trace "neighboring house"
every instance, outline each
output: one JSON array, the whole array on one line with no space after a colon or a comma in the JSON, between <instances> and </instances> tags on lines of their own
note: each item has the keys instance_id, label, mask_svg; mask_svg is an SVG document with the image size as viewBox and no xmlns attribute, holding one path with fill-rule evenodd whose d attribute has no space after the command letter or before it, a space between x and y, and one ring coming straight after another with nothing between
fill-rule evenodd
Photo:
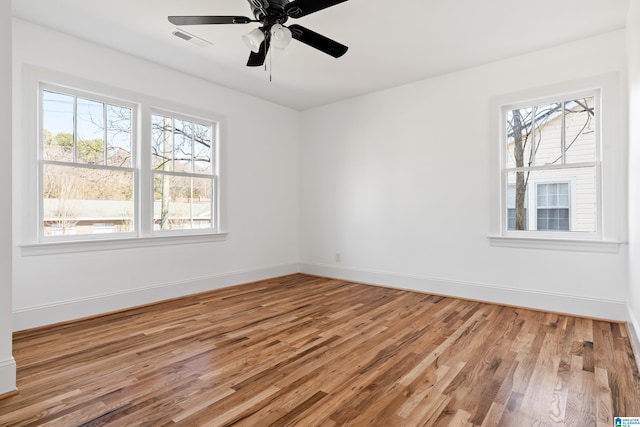
<instances>
[{"instance_id":1,"label":"neighboring house","mask_svg":"<svg viewBox=\"0 0 640 427\"><path fill-rule=\"evenodd\" d=\"M44 236L60 235L97 234L133 231L133 204L129 201L105 200L78 200L44 199ZM178 229L198 229L211 227L211 218L212 206L211 201L181 201L170 203L169 208L171 214L165 229L173 230ZM159 231L161 220L162 200L156 200L154 204L154 229Z\"/></svg>"}]
</instances>

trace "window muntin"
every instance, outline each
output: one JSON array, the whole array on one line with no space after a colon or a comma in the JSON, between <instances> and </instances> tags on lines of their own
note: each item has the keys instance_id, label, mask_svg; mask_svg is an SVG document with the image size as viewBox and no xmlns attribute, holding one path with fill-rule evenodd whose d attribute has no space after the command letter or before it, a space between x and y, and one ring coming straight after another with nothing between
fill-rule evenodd
<instances>
[{"instance_id":1,"label":"window muntin","mask_svg":"<svg viewBox=\"0 0 640 427\"><path fill-rule=\"evenodd\" d=\"M137 230L136 217L137 194L135 190L136 172L132 166L134 161L134 137L135 109L130 104L56 87L43 85L40 94L41 99L40 156L39 171L40 181L40 235L45 239L51 236L85 236L95 234L92 225L95 221L107 222L115 220L118 224L115 230L119 233L133 233Z\"/></svg>"},{"instance_id":2,"label":"window muntin","mask_svg":"<svg viewBox=\"0 0 640 427\"><path fill-rule=\"evenodd\" d=\"M151 116L151 148L153 176L153 231L217 229L217 219L215 215L216 193L215 124L200 122L193 119L178 118L172 115L158 113Z\"/></svg>"},{"instance_id":3,"label":"window muntin","mask_svg":"<svg viewBox=\"0 0 640 427\"><path fill-rule=\"evenodd\" d=\"M599 189L599 133L597 127L598 121L599 99L597 91L580 96L570 96L564 99L503 107L505 152L503 163L504 225L503 232L580 232L594 234L598 232L600 220L598 216ZM541 206L540 203L550 203L546 196L536 199L539 193L553 188L566 190L565 198L568 204L555 206ZM521 220L515 221L518 213Z\"/></svg>"}]
</instances>

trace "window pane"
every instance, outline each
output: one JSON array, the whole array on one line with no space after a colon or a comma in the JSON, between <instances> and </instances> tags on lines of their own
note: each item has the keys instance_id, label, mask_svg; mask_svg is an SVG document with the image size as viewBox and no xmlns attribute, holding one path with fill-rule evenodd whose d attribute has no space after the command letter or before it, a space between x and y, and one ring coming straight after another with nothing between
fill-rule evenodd
<instances>
[{"instance_id":1,"label":"window pane","mask_svg":"<svg viewBox=\"0 0 640 427\"><path fill-rule=\"evenodd\" d=\"M107 105L107 164L111 166L132 167L132 110L129 108L111 105Z\"/></svg>"},{"instance_id":2,"label":"window pane","mask_svg":"<svg viewBox=\"0 0 640 427\"><path fill-rule=\"evenodd\" d=\"M209 175L213 174L212 138L212 127L196 124L195 123L194 132L194 172L200 174L205 174Z\"/></svg>"},{"instance_id":3,"label":"window pane","mask_svg":"<svg viewBox=\"0 0 640 427\"><path fill-rule=\"evenodd\" d=\"M116 231L116 227L115 223L95 223L92 225L93 229L93 234L100 234L115 233Z\"/></svg>"},{"instance_id":4,"label":"window pane","mask_svg":"<svg viewBox=\"0 0 640 427\"><path fill-rule=\"evenodd\" d=\"M173 154L174 162L174 171L192 173L193 171L193 157L192 153L193 149L192 143L193 131L193 125L191 122L179 120L174 120L174 150Z\"/></svg>"},{"instance_id":5,"label":"window pane","mask_svg":"<svg viewBox=\"0 0 640 427\"><path fill-rule=\"evenodd\" d=\"M212 208L213 195L213 178L198 178L178 176L156 173L154 177L154 230L161 230L212 228L214 223Z\"/></svg>"},{"instance_id":6,"label":"window pane","mask_svg":"<svg viewBox=\"0 0 640 427\"><path fill-rule=\"evenodd\" d=\"M104 104L86 99L78 98L77 103L77 158L79 163L86 163L99 165L104 164L105 147L104 138Z\"/></svg>"},{"instance_id":7,"label":"window pane","mask_svg":"<svg viewBox=\"0 0 640 427\"><path fill-rule=\"evenodd\" d=\"M74 158L74 141L73 137L74 127L74 96L64 95L48 91L43 91L42 96L43 154L45 160L49 160L73 162Z\"/></svg>"},{"instance_id":8,"label":"window pane","mask_svg":"<svg viewBox=\"0 0 640 427\"><path fill-rule=\"evenodd\" d=\"M557 199L556 197L557 206L562 207L569 207L569 184L567 183L556 184L557 192Z\"/></svg>"},{"instance_id":9,"label":"window pane","mask_svg":"<svg viewBox=\"0 0 640 427\"><path fill-rule=\"evenodd\" d=\"M569 220L569 183L554 183L552 184L537 184L538 198L538 215L537 230L546 230L569 231L570 227ZM560 202L564 200L564 204ZM558 207L562 207L560 210Z\"/></svg>"},{"instance_id":10,"label":"window pane","mask_svg":"<svg viewBox=\"0 0 640 427\"><path fill-rule=\"evenodd\" d=\"M538 166L556 164L562 164L561 148L562 126L562 103L552 103L552 104L536 106L532 108L533 112L533 143L530 148L534 151L532 166Z\"/></svg>"},{"instance_id":11,"label":"window pane","mask_svg":"<svg viewBox=\"0 0 640 427\"><path fill-rule=\"evenodd\" d=\"M556 220L567 220L563 222L556 221L555 229L567 229L571 225L571 231L596 232L597 214L596 167L584 167L538 171L522 172L520 184L526 192L534 191L530 198L525 196L523 211L523 215L528 216L530 220L528 224L530 230L540 229L549 229L548 222L539 223L541 218L548 219L548 210L555 210L557 214ZM507 209L514 209L514 216L516 211L515 194L517 183L517 173L513 172L507 174L507 180L508 188L512 186L514 196L513 203L507 196ZM535 202L537 206L530 206L533 210L529 213L526 205L527 201Z\"/></svg>"},{"instance_id":12,"label":"window pane","mask_svg":"<svg viewBox=\"0 0 640 427\"><path fill-rule=\"evenodd\" d=\"M594 97L588 97L567 102L565 106L565 138L566 162L571 163L592 162L596 160L596 131L595 108L595 101Z\"/></svg>"},{"instance_id":13,"label":"window pane","mask_svg":"<svg viewBox=\"0 0 640 427\"><path fill-rule=\"evenodd\" d=\"M43 175L44 235L95 234L96 232L93 226L97 222L113 224L115 232L129 232L134 230L134 209L133 193L134 186L133 172L43 164Z\"/></svg>"},{"instance_id":14,"label":"window pane","mask_svg":"<svg viewBox=\"0 0 640 427\"><path fill-rule=\"evenodd\" d=\"M507 185L507 230L528 230L527 221L527 214L526 210L527 204L527 197L526 188L524 193L519 201L520 208L516 210L516 190L517 186L515 183ZM521 217L520 221L516 222L517 211ZM524 177L523 173L520 178Z\"/></svg>"},{"instance_id":15,"label":"window pane","mask_svg":"<svg viewBox=\"0 0 640 427\"><path fill-rule=\"evenodd\" d=\"M507 125L506 132L507 136L506 140L507 146L507 162L506 166L509 168L518 167L529 166L531 162L531 146L532 140L531 123L533 112L532 108L525 108L508 111L506 119Z\"/></svg>"},{"instance_id":16,"label":"window pane","mask_svg":"<svg viewBox=\"0 0 640 427\"><path fill-rule=\"evenodd\" d=\"M507 211L507 229L510 230L516 230L516 212L515 208L509 208ZM524 218L524 224L522 230L526 230L528 229L527 220L527 212L525 207L523 214Z\"/></svg>"},{"instance_id":17,"label":"window pane","mask_svg":"<svg viewBox=\"0 0 640 427\"><path fill-rule=\"evenodd\" d=\"M537 201L538 207L569 207L569 184L565 182L566 183L555 183L537 184Z\"/></svg>"},{"instance_id":18,"label":"window pane","mask_svg":"<svg viewBox=\"0 0 640 427\"><path fill-rule=\"evenodd\" d=\"M569 220L569 209L538 209L537 214L537 230L542 231L570 231Z\"/></svg>"},{"instance_id":19,"label":"window pane","mask_svg":"<svg viewBox=\"0 0 640 427\"><path fill-rule=\"evenodd\" d=\"M75 224L71 225L67 225L66 227L59 223L53 223L49 228L45 227L47 235L51 235L55 236L60 235L76 235L76 228Z\"/></svg>"},{"instance_id":20,"label":"window pane","mask_svg":"<svg viewBox=\"0 0 640 427\"><path fill-rule=\"evenodd\" d=\"M516 230L516 185L508 185L507 190L507 230ZM527 215L526 211L527 201L527 196L525 192L524 201L524 209L522 210L522 214L524 218L524 222L521 229L526 230L527 228Z\"/></svg>"},{"instance_id":21,"label":"window pane","mask_svg":"<svg viewBox=\"0 0 640 427\"><path fill-rule=\"evenodd\" d=\"M536 202L538 207L544 207L548 206L546 190L547 187L544 185L539 185L538 187L537 198L537 202Z\"/></svg>"},{"instance_id":22,"label":"window pane","mask_svg":"<svg viewBox=\"0 0 640 427\"><path fill-rule=\"evenodd\" d=\"M562 103L553 103L551 104L539 105L513 110L507 113L507 168L526 167L554 164L562 164L561 148L562 128Z\"/></svg>"},{"instance_id":23,"label":"window pane","mask_svg":"<svg viewBox=\"0 0 640 427\"><path fill-rule=\"evenodd\" d=\"M173 122L171 118L153 115L152 120L152 166L154 170L173 171Z\"/></svg>"}]
</instances>

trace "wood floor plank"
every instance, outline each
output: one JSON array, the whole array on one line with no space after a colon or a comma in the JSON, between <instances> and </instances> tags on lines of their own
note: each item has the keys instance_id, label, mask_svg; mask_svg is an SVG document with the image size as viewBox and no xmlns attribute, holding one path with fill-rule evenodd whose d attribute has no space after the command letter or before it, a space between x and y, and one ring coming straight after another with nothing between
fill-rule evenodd
<instances>
[{"instance_id":1,"label":"wood floor plank","mask_svg":"<svg viewBox=\"0 0 640 427\"><path fill-rule=\"evenodd\" d=\"M19 394L0 400L0 425L5 426L240 426L466 426L611 426L615 416L640 416L640 377L626 325L621 324L501 306L298 274L218 290L115 313L18 333L14 337L14 356L17 362Z\"/></svg>"}]
</instances>

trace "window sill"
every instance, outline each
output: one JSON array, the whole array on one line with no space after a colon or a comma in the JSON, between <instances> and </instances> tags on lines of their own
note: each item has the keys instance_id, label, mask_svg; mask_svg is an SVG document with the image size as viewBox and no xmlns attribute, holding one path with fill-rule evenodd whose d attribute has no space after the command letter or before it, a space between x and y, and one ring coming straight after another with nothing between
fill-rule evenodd
<instances>
[{"instance_id":1,"label":"window sill","mask_svg":"<svg viewBox=\"0 0 640 427\"><path fill-rule=\"evenodd\" d=\"M583 252L587 252L617 254L623 242L619 241L589 240L548 238L532 237L488 236L491 246L498 247L503 247L533 249L553 250Z\"/></svg>"},{"instance_id":2,"label":"window sill","mask_svg":"<svg viewBox=\"0 0 640 427\"><path fill-rule=\"evenodd\" d=\"M128 238L74 241L54 242L20 245L21 255L26 257L47 255L81 253L95 251L103 251L165 246L215 242L226 240L228 233L221 232L213 234L200 234L178 235Z\"/></svg>"}]
</instances>

